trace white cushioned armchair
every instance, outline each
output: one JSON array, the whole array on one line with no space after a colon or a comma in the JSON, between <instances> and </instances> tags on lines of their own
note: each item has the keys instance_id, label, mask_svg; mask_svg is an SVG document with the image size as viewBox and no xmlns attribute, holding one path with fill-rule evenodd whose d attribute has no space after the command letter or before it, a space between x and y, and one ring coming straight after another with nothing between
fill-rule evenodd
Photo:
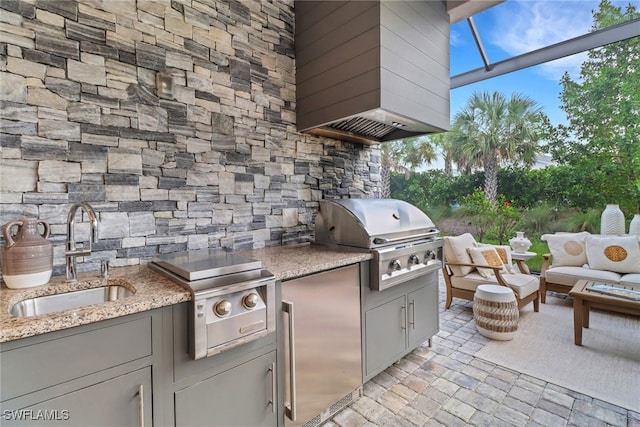
<instances>
[{"instance_id":1,"label":"white cushioned armchair","mask_svg":"<svg viewBox=\"0 0 640 427\"><path fill-rule=\"evenodd\" d=\"M458 236L448 236L444 238L444 258L443 271L447 294L445 307L449 308L454 297L460 298L472 301L477 287L483 284L496 284L509 287L513 290L520 308L533 301L535 313L539 311L539 277L515 271L512 264L509 246L495 246L479 244L469 232Z\"/></svg>"}]
</instances>

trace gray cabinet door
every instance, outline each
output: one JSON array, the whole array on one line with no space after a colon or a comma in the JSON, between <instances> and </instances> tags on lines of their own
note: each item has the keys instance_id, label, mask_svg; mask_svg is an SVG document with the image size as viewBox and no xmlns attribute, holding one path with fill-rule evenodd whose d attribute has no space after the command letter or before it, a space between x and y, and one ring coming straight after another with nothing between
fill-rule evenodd
<instances>
[{"instance_id":1,"label":"gray cabinet door","mask_svg":"<svg viewBox=\"0 0 640 427\"><path fill-rule=\"evenodd\" d=\"M275 411L275 380L274 371L277 354L273 351L229 370L221 373L178 391L175 394L175 418L177 427L195 427L199 426L232 427L246 426L257 427L273 427L277 425L277 419Z\"/></svg>"},{"instance_id":2,"label":"gray cabinet door","mask_svg":"<svg viewBox=\"0 0 640 427\"><path fill-rule=\"evenodd\" d=\"M57 425L86 427L141 426L140 410L144 412L144 426L152 426L152 411L151 368L146 367L100 383L65 394L25 408L10 408L3 406L2 426L26 426Z\"/></svg>"},{"instance_id":3,"label":"gray cabinet door","mask_svg":"<svg viewBox=\"0 0 640 427\"><path fill-rule=\"evenodd\" d=\"M402 296L370 310L365 313L366 349L365 353L366 357L366 376L384 369L399 358L403 354L406 347L406 297Z\"/></svg>"},{"instance_id":4,"label":"gray cabinet door","mask_svg":"<svg viewBox=\"0 0 640 427\"><path fill-rule=\"evenodd\" d=\"M407 295L408 305L408 327L409 347L412 348L423 343L437 333L439 328L438 291L437 284L430 283L426 286L412 292Z\"/></svg>"}]
</instances>

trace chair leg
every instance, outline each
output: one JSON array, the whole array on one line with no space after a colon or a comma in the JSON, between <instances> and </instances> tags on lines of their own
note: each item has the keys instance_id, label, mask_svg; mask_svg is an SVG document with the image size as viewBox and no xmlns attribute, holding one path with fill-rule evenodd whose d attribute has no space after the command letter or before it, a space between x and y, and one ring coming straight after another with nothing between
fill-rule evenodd
<instances>
[{"instance_id":1,"label":"chair leg","mask_svg":"<svg viewBox=\"0 0 640 427\"><path fill-rule=\"evenodd\" d=\"M534 308L534 312L539 312L539 307L540 299L540 294L538 291L537 294L536 299L533 300Z\"/></svg>"},{"instance_id":2,"label":"chair leg","mask_svg":"<svg viewBox=\"0 0 640 427\"><path fill-rule=\"evenodd\" d=\"M446 309L450 308L450 307L452 303L452 299L453 297L451 292L449 288L447 288L446 300L445 307Z\"/></svg>"},{"instance_id":3,"label":"chair leg","mask_svg":"<svg viewBox=\"0 0 640 427\"><path fill-rule=\"evenodd\" d=\"M547 290L546 282L544 278L541 278L540 283L540 300L544 305L546 302L546 288Z\"/></svg>"}]
</instances>

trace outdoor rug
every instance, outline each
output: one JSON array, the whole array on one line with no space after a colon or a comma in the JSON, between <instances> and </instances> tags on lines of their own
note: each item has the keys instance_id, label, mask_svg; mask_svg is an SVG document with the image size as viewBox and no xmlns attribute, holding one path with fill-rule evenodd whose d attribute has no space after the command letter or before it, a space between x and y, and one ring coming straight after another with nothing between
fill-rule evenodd
<instances>
[{"instance_id":1,"label":"outdoor rug","mask_svg":"<svg viewBox=\"0 0 640 427\"><path fill-rule=\"evenodd\" d=\"M491 340L474 356L499 365L636 412L640 412L640 317L628 316L591 309L589 329L583 329L583 346L574 345L572 299L547 294L546 304L541 304L539 313L533 312L533 304L529 304L520 311L518 330L512 341Z\"/></svg>"}]
</instances>

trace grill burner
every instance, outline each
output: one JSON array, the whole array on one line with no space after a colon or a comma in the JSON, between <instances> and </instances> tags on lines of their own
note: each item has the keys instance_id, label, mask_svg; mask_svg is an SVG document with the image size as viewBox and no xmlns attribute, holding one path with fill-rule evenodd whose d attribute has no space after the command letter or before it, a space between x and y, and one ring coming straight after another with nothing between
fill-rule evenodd
<instances>
[{"instance_id":1,"label":"grill burner","mask_svg":"<svg viewBox=\"0 0 640 427\"><path fill-rule=\"evenodd\" d=\"M342 199L333 201L321 200L315 226L315 242L345 249L369 251L375 256L371 266L371 289L382 290L440 269L442 265L442 239L437 238L438 231L429 217L416 207L403 201L391 199Z\"/></svg>"}]
</instances>

